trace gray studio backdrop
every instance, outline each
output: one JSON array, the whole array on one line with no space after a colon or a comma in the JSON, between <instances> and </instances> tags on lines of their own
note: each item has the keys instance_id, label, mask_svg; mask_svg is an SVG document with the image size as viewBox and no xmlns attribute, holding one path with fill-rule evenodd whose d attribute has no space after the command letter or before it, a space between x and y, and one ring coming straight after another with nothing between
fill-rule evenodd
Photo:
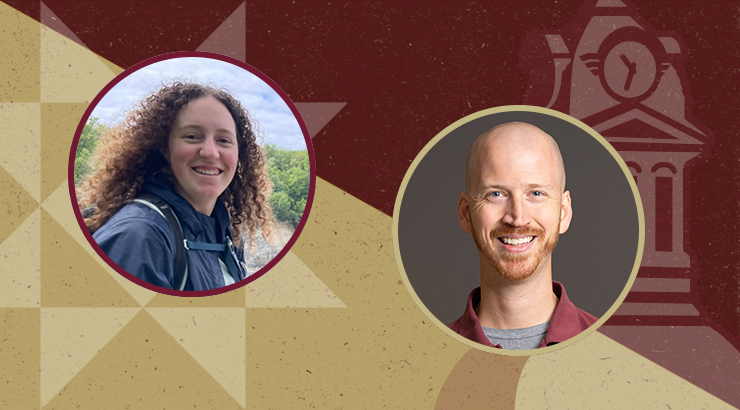
<instances>
[{"instance_id":1,"label":"gray studio backdrop","mask_svg":"<svg viewBox=\"0 0 740 410\"><path fill-rule=\"evenodd\" d=\"M470 144L483 132L499 124L512 121L521 121L536 125L552 136L558 143L564 159L567 177L566 189L571 192L573 216L569 230L561 236L553 255L553 279L564 284L569 298L580 308L598 317L604 315L617 299L628 282L637 254L639 231L638 213L633 193L622 169L603 145L586 132L564 120L541 113L519 111L498 113L473 120L451 132L434 146L421 161L410 179L403 196L399 214L398 240L402 262L410 283L422 302L443 324L449 324L463 314L469 291L479 286L479 262L477 249L471 236L461 230L456 213L459 196L464 190L464 168Z\"/></svg>"}]
</instances>

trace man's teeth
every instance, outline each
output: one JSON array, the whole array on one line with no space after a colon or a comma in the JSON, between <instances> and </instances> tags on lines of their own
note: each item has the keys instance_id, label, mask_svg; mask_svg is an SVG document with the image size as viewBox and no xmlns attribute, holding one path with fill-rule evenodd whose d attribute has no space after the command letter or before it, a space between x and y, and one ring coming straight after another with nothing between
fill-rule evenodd
<instances>
[{"instance_id":1,"label":"man's teeth","mask_svg":"<svg viewBox=\"0 0 740 410\"><path fill-rule=\"evenodd\" d=\"M521 238L522 239L502 238L503 242L510 245L516 245L514 246L525 244L530 242L534 239L534 235L529 237Z\"/></svg>"},{"instance_id":2,"label":"man's teeth","mask_svg":"<svg viewBox=\"0 0 740 410\"><path fill-rule=\"evenodd\" d=\"M195 168L192 168L198 173L208 175L216 175L220 173L220 171L218 170L207 170Z\"/></svg>"}]
</instances>

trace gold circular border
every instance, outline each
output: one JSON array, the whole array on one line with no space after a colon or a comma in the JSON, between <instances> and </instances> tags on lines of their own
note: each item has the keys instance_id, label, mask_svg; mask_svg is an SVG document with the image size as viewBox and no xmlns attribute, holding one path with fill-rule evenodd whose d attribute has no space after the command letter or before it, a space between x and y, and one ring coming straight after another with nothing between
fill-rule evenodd
<instances>
[{"instance_id":1,"label":"gold circular border","mask_svg":"<svg viewBox=\"0 0 740 410\"><path fill-rule=\"evenodd\" d=\"M639 192L629 169L624 161L615 149L600 135L586 124L570 116L557 111L546 108L522 105L511 105L487 109L467 116L455 122L444 129L439 133L424 147L411 164L403 180L396 199L393 215L393 245L396 262L403 281L406 288L416 304L431 321L453 338L471 347L482 351L509 356L528 356L548 353L561 349L579 341L593 332L610 318L625 299L631 288L637 275L643 255L645 236L645 229L644 212ZM608 311L596 322L586 330L562 343L538 349L524 350L507 350L483 345L470 340L454 332L432 314L420 299L411 285L403 265L398 240L398 229L399 215L404 193L412 175L421 161L434 145L454 130L465 124L482 117L505 112L521 112L521 111L545 114L568 122L578 127L589 134L604 146L620 166L632 190L638 212L639 232L638 247L635 260L631 274L627 283L620 295Z\"/></svg>"}]
</instances>

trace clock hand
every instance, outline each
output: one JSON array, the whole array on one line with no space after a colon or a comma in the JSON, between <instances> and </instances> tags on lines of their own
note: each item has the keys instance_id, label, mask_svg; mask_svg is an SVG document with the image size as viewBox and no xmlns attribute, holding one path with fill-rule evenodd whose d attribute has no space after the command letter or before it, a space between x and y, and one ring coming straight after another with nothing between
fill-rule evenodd
<instances>
[{"instance_id":1,"label":"clock hand","mask_svg":"<svg viewBox=\"0 0 740 410\"><path fill-rule=\"evenodd\" d=\"M631 66L627 76L624 88L625 91L629 91L631 84L633 78L636 73L636 70L633 70Z\"/></svg>"},{"instance_id":2,"label":"clock hand","mask_svg":"<svg viewBox=\"0 0 740 410\"><path fill-rule=\"evenodd\" d=\"M636 62L630 62L626 55L622 54L620 56L621 61L626 65L628 69L628 73L624 87L624 91L629 91L631 84L633 78L637 71L636 66Z\"/></svg>"},{"instance_id":3,"label":"clock hand","mask_svg":"<svg viewBox=\"0 0 740 410\"><path fill-rule=\"evenodd\" d=\"M628 68L632 66L632 64L627 57L623 54L622 55L621 53L620 58L622 61Z\"/></svg>"}]
</instances>

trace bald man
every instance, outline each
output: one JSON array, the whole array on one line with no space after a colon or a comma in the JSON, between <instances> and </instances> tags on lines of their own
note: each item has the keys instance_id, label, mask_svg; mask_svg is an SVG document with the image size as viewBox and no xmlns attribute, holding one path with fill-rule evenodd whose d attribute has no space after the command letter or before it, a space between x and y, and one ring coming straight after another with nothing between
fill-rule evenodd
<instances>
[{"instance_id":1,"label":"bald man","mask_svg":"<svg viewBox=\"0 0 740 410\"><path fill-rule=\"evenodd\" d=\"M516 122L496 126L480 135L471 146L466 165L466 191L461 194L458 205L458 218L463 230L472 235L479 252L481 286L470 293L464 314L448 326L454 331L475 342L504 349L526 350L557 344L575 336L596 322L597 318L577 308L568 299L563 285L552 280L551 256L560 235L568 230L572 218L571 195L565 188L566 178L563 160L557 144L552 137L534 125Z\"/></svg>"}]
</instances>

